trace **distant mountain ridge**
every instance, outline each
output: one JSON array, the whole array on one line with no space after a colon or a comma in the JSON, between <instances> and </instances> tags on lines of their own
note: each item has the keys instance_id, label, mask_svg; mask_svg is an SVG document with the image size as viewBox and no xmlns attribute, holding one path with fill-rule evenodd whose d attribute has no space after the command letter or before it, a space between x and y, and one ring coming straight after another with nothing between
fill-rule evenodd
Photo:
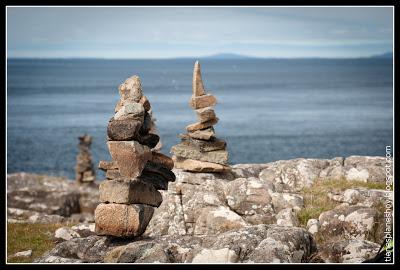
<instances>
[{"instance_id":1,"label":"distant mountain ridge","mask_svg":"<svg viewBox=\"0 0 400 270\"><path fill-rule=\"evenodd\" d=\"M387 52L382 54L376 55L371 56L371 58L385 58L385 59L389 58L393 58L393 52Z\"/></svg>"}]
</instances>

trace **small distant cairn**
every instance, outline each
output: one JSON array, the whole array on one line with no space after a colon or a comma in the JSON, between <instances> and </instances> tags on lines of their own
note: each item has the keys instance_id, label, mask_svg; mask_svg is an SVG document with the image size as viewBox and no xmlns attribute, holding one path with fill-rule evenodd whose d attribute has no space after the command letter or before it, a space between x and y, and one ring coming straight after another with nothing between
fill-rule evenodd
<instances>
[{"instance_id":1,"label":"small distant cairn","mask_svg":"<svg viewBox=\"0 0 400 270\"><path fill-rule=\"evenodd\" d=\"M159 136L154 133L154 122L151 117L151 109L150 102L142 93L141 81L138 76L132 76L119 86L120 99L115 108L115 114L109 121L107 129L108 140L107 145L113 161L100 161L99 168L106 172L106 180L101 183L99 187L100 202L95 211L95 230L98 235L109 235L117 237L134 237L142 235L153 215L154 207L158 207L162 201L162 194L157 190L168 190L168 181L175 181L175 176L172 170L174 165L172 159L154 149L159 144Z\"/></svg>"},{"instance_id":2,"label":"small distant cairn","mask_svg":"<svg viewBox=\"0 0 400 270\"><path fill-rule=\"evenodd\" d=\"M81 183L91 183L95 181L96 179L95 171L92 164L91 157L90 148L92 140L92 137L86 134L77 138L79 138L79 153L76 158L77 162L75 169L76 169L76 182L80 184Z\"/></svg>"},{"instance_id":3,"label":"small distant cairn","mask_svg":"<svg viewBox=\"0 0 400 270\"><path fill-rule=\"evenodd\" d=\"M192 108L196 111L198 122L187 126L187 134L180 134L181 142L170 149L173 156L174 164L175 168L193 172L225 172L229 170L228 161L228 153L226 149L226 142L217 138L213 127L219 120L216 116L213 107L217 102L216 98L210 94L206 94L201 75L200 64L196 61L193 74L193 93L189 103Z\"/></svg>"}]
</instances>

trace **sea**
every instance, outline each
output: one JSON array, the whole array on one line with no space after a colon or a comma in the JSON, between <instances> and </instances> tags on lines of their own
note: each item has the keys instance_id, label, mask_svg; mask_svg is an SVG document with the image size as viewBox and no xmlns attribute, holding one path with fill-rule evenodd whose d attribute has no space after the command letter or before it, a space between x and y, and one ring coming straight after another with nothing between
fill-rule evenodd
<instances>
[{"instance_id":1,"label":"sea","mask_svg":"<svg viewBox=\"0 0 400 270\"><path fill-rule=\"evenodd\" d=\"M329 158L359 155L384 156L386 145L393 145L393 68L391 59L366 58L362 59L205 59L200 61L203 79L207 93L215 95L218 101L215 111L219 121L215 127L218 138L226 140L230 164L247 163L261 163L298 158ZM106 145L106 132L108 120L113 116L115 105L119 99L118 86L127 78L133 75L140 76L144 93L150 101L163 146L162 152L168 155L171 147L179 142L178 134L184 133L187 125L196 122L196 114L188 105L192 90L192 73L195 59L138 60L72 59L7 59L7 123L7 173L24 172L62 176L73 179L75 175L74 168L78 151L78 136L89 133L93 138L91 152L95 169L100 160L111 160ZM97 179L104 179L104 173L97 170Z\"/></svg>"}]
</instances>

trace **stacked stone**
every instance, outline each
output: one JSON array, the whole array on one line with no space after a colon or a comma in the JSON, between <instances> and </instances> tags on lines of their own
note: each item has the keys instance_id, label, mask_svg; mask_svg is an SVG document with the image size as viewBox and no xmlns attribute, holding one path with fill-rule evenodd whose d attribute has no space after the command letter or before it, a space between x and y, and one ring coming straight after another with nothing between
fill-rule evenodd
<instances>
[{"instance_id":1,"label":"stacked stone","mask_svg":"<svg viewBox=\"0 0 400 270\"><path fill-rule=\"evenodd\" d=\"M79 153L76 158L77 163L75 168L76 172L76 178L77 183L89 183L94 182L96 178L95 173L91 159L90 146L91 146L92 138L91 136L85 134L85 135L78 137L79 139Z\"/></svg>"},{"instance_id":2,"label":"stacked stone","mask_svg":"<svg viewBox=\"0 0 400 270\"><path fill-rule=\"evenodd\" d=\"M171 148L171 153L175 155L173 157L175 168L182 169L186 171L197 172L224 172L229 170L228 161L228 153L226 149L226 142L217 138L213 127L219 120L216 116L213 107L217 102L216 98L210 94L206 94L201 76L200 65L196 60L193 75L193 92L189 104L196 112L199 122L186 126L187 134L180 134L181 142Z\"/></svg>"},{"instance_id":3,"label":"stacked stone","mask_svg":"<svg viewBox=\"0 0 400 270\"><path fill-rule=\"evenodd\" d=\"M162 196L158 190L167 190L169 181L175 181L175 176L172 171L173 163L171 158L152 149L159 143L159 136L151 132L152 123L151 114L151 107L149 101L142 93L141 83L138 76L132 76L119 86L120 99L115 108L115 115L109 121L107 129L108 140L107 145L113 161L100 161L99 168L106 172L106 180L99 185L100 202L95 211L95 230L98 235L108 235L120 237L132 237L141 235L145 230L154 212L154 207L158 207L162 201Z\"/></svg>"}]
</instances>

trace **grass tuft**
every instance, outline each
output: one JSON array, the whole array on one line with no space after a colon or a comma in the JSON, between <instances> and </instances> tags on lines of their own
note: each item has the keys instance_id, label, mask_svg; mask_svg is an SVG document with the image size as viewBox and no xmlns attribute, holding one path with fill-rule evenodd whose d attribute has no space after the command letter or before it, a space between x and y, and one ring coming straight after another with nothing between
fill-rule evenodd
<instances>
[{"instance_id":1,"label":"grass tuft","mask_svg":"<svg viewBox=\"0 0 400 270\"><path fill-rule=\"evenodd\" d=\"M350 188L386 189L384 188L386 187L385 183L371 183L359 181L350 181L342 178L335 180L327 179L329 180L319 179L316 180L311 187L305 188L300 192L304 199L304 207L297 214L299 220L302 227L306 227L307 221L310 219L318 219L319 215L323 212L331 210L340 204L328 198L328 192L340 192Z\"/></svg>"},{"instance_id":2,"label":"grass tuft","mask_svg":"<svg viewBox=\"0 0 400 270\"><path fill-rule=\"evenodd\" d=\"M8 223L7 226L7 257L21 251L32 250L32 256L27 258L19 257L7 258L7 263L31 263L37 258L43 255L47 251L53 248L55 245L54 233L56 229L66 226L71 226L74 224L30 224Z\"/></svg>"}]
</instances>

